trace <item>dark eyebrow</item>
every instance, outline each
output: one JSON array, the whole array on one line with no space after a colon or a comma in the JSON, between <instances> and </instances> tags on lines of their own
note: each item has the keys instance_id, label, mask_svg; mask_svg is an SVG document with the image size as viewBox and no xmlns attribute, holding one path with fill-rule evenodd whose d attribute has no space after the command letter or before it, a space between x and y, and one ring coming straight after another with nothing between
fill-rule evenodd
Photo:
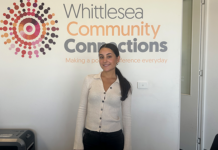
<instances>
[{"instance_id":1,"label":"dark eyebrow","mask_svg":"<svg viewBox=\"0 0 218 150\"><path fill-rule=\"evenodd\" d=\"M107 53L109 54L105 54L108 55L113 53ZM100 54L98 55L102 55L104 54Z\"/></svg>"}]
</instances>

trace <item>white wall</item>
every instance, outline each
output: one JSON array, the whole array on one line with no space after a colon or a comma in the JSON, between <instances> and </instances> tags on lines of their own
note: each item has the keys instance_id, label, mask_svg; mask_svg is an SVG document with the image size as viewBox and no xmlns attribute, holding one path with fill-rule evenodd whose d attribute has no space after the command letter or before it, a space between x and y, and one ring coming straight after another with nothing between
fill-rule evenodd
<instances>
[{"instance_id":1,"label":"white wall","mask_svg":"<svg viewBox=\"0 0 218 150\"><path fill-rule=\"evenodd\" d=\"M15 49L9 50L10 45L4 45L5 38L1 38L0 43L0 93L0 128L32 128L36 133L38 150L71 150L73 146L75 125L82 83L84 78L87 74L99 73L101 70L98 63L93 64L89 63L67 63L65 58L97 59L97 53L77 53L69 53L64 48L64 44L67 39L72 38L76 39L76 42L108 42L115 41L117 43L137 38L139 42L143 41L148 42L156 42L166 41L168 49L166 52L131 52L121 53L121 57L127 59L137 58L138 59L165 59L167 63L157 63L153 62L141 63L120 63L118 66L122 72L132 84L133 88L132 115L132 130L133 150L139 150L143 149L150 150L157 150L161 149L170 150L174 150L179 149L180 101L181 40L182 18L182 0L151 0L121 1L109 0L111 1L100 1L94 0L90 2L86 0L76 2L67 0L55 1L44 0L45 8L51 7L51 13L55 13L55 19L60 22L56 25L61 29L56 33L60 36L56 40L56 45L51 45L52 49L51 51L46 50L46 55L39 54L39 58L34 57L29 59L27 54L23 59L19 54L15 55ZM160 24L160 28L155 40L153 37L152 28L149 29L150 36L146 35L142 36L89 36L71 36L67 31L67 25L72 21L76 21L81 25L141 25L142 21L156 27ZM126 8L130 7L135 8L139 7L143 8L143 19L126 19L121 20L117 19L84 19L80 16L77 18L73 17L67 18L64 9L63 4L67 4L69 10L70 4L78 5L82 3L88 7L92 5L106 5L117 8L121 7ZM1 4L0 14L7 12L7 7L13 6L13 0L9 0ZM149 88L144 90L137 89L137 81L144 80L149 82ZM75 44L70 44L71 48L75 47ZM70 30L76 31L74 27ZM0 16L3 21L4 16ZM5 31L0 31L2 35ZM43 2L39 1L40 5Z\"/></svg>"},{"instance_id":2,"label":"white wall","mask_svg":"<svg viewBox=\"0 0 218 150\"><path fill-rule=\"evenodd\" d=\"M209 0L211 1L206 1L206 11L205 15L206 19L205 26L206 24L205 31L205 78L204 76L205 83L204 88L205 86L204 93L204 117L203 138L203 145L202 149L206 149L209 150L211 147L213 141L216 134L218 134L218 121L217 116L218 112L217 105L218 107L218 102L217 100L218 96L217 92L218 88L218 70L217 66L218 62L217 58L218 54L217 48L218 46L217 39L218 29L217 31L218 22L217 17L218 9L217 11L218 1L214 0Z\"/></svg>"}]
</instances>

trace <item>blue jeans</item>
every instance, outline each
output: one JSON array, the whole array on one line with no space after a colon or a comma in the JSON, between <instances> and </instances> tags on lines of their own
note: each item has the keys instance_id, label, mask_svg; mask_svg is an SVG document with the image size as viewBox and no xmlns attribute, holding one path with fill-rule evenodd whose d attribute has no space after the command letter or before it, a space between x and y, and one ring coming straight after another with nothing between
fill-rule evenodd
<instances>
[{"instance_id":1,"label":"blue jeans","mask_svg":"<svg viewBox=\"0 0 218 150\"><path fill-rule=\"evenodd\" d=\"M118 131L114 132L106 133L107 132L102 132L92 131L85 128L84 130L84 134L83 139L84 150L123 150L124 148L124 135L122 131L122 129Z\"/></svg>"}]
</instances>

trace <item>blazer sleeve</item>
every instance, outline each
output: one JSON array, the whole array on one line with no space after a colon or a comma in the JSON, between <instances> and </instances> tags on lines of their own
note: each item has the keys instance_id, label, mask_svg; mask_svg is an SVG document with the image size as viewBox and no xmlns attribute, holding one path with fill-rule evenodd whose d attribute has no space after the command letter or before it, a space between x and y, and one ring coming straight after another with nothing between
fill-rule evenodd
<instances>
[{"instance_id":1,"label":"blazer sleeve","mask_svg":"<svg viewBox=\"0 0 218 150\"><path fill-rule=\"evenodd\" d=\"M78 110L77 117L75 133L74 146L73 150L82 149L80 150L84 149L83 142L83 129L84 131L86 117L87 105L89 90L89 78L87 75L85 79L83 82L81 96Z\"/></svg>"},{"instance_id":2,"label":"blazer sleeve","mask_svg":"<svg viewBox=\"0 0 218 150\"><path fill-rule=\"evenodd\" d=\"M122 118L123 124L124 140L124 150L132 150L131 137L131 103L132 95L129 90L128 97L123 101L122 102Z\"/></svg>"}]
</instances>

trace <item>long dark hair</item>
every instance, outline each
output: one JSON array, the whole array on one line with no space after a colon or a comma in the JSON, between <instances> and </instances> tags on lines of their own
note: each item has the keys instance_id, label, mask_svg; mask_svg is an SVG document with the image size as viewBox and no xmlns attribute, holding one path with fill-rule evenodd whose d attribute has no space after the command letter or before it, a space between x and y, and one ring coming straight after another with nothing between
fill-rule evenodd
<instances>
[{"instance_id":1,"label":"long dark hair","mask_svg":"<svg viewBox=\"0 0 218 150\"><path fill-rule=\"evenodd\" d=\"M116 66L115 71L115 72L119 79L121 92L121 100L124 101L128 96L129 89L131 92L131 86L129 82L122 74L118 68ZM108 48L112 50L116 56L117 58L119 55L119 51L116 45L115 45L111 43L106 43L108 44L104 44L100 47L99 51L103 48Z\"/></svg>"}]
</instances>

